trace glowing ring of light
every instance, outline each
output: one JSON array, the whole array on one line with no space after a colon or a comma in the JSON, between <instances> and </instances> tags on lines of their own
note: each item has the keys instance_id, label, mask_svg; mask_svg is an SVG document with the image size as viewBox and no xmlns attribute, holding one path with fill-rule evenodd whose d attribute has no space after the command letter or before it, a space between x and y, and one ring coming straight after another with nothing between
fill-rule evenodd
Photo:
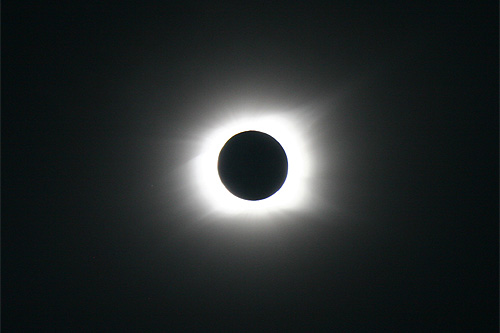
<instances>
[{"instance_id":1,"label":"glowing ring of light","mask_svg":"<svg viewBox=\"0 0 500 333\"><path fill-rule=\"evenodd\" d=\"M311 203L311 187L315 185L310 182L310 178L313 172L313 150L305 134L310 134L305 121L299 117L295 117L290 113L259 114L248 114L234 117L222 125L218 124L204 134L199 153L194 162L194 181L198 194L209 210L215 213L254 215L260 216L268 214L290 211L305 211ZM218 156L225 143L234 135L249 130L254 130L269 134L281 144L287 155L288 161L288 173L287 178L281 189L273 195L263 200L255 201L249 201L236 197L227 190L219 178L217 167Z\"/></svg>"}]
</instances>

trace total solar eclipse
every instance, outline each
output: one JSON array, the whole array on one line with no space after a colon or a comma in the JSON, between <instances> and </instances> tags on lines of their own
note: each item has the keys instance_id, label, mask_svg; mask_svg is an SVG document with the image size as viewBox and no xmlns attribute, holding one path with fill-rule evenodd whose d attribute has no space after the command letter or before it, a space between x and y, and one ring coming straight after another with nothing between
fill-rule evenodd
<instances>
[{"instance_id":1,"label":"total solar eclipse","mask_svg":"<svg viewBox=\"0 0 500 333\"><path fill-rule=\"evenodd\" d=\"M230 138L223 147L220 152L217 165L219 176L226 189L234 195L242 199L255 201L265 199L271 196L279 190L285 182L288 171L288 161L286 153L278 141L269 135L258 131L246 131L237 134Z\"/></svg>"}]
</instances>

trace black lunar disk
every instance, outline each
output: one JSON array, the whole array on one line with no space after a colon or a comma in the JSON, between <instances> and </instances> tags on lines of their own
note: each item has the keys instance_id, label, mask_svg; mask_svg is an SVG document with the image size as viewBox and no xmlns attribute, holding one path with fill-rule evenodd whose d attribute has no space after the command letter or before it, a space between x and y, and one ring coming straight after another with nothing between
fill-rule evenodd
<instances>
[{"instance_id":1,"label":"black lunar disk","mask_svg":"<svg viewBox=\"0 0 500 333\"><path fill-rule=\"evenodd\" d=\"M256 131L246 131L235 135L228 140L220 152L218 160L218 172L221 180L224 185L231 193L240 198L248 200L259 200L267 198L277 192L281 187L285 181L288 169L288 163L286 154L282 147L274 138L267 134Z\"/></svg>"}]
</instances>

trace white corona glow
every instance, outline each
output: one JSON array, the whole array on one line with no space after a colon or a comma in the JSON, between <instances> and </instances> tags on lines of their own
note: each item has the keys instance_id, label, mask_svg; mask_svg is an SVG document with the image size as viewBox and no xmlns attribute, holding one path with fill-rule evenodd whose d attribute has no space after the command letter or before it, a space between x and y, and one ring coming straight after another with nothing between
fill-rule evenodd
<instances>
[{"instance_id":1,"label":"white corona glow","mask_svg":"<svg viewBox=\"0 0 500 333\"><path fill-rule=\"evenodd\" d=\"M234 215L259 216L296 211L306 211L312 204L312 188L315 183L310 181L314 174L314 151L312 147L310 129L308 125L307 115L298 116L291 112L257 112L253 110L245 112L231 113L224 123L215 124L205 131L199 150L194 162L190 178L197 189L198 198L210 212L226 215ZM237 134L249 130L260 131L273 137L281 144L288 158L288 172L286 180L280 190L266 199L255 201L244 200L235 196L226 189L219 177L217 166L219 154L222 148L231 137Z\"/></svg>"}]
</instances>

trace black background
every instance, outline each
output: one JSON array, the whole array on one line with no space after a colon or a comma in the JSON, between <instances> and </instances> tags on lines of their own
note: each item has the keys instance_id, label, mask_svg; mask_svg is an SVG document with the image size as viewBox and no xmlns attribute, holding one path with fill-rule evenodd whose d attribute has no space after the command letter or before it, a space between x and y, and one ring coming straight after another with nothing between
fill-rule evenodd
<instances>
[{"instance_id":1,"label":"black background","mask_svg":"<svg viewBox=\"0 0 500 333\"><path fill-rule=\"evenodd\" d=\"M2 324L5 331L53 329L65 331L115 329L126 330L163 330L256 329L313 331L335 329L370 331L376 329L497 331L498 316L498 2L429 2L424 5L407 1L330 4L282 3L227 7L206 3L157 5L123 3L115 5L84 1L65 4L23 1L2 4ZM240 228L230 224L201 223L197 208L186 205L188 193L177 186L173 175L191 155L188 143L211 115L202 108L240 100L294 104L328 100L335 105L321 117L323 141L316 149L327 159L336 149L341 167L330 171L336 182L329 182L329 165L324 166L322 198L338 209L288 216L291 223L268 229Z\"/></svg>"}]
</instances>

